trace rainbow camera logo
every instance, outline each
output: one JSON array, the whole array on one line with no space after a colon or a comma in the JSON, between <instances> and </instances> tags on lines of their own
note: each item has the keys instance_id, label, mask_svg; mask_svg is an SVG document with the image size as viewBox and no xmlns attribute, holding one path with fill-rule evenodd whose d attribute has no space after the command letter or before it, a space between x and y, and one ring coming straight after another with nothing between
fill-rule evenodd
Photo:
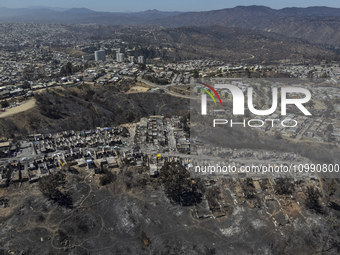
<instances>
[{"instance_id":1,"label":"rainbow camera logo","mask_svg":"<svg viewBox=\"0 0 340 255\"><path fill-rule=\"evenodd\" d=\"M218 98L221 105L222 106L223 106L222 101L219 95L215 89L211 86L207 84L203 83L198 83L210 89L217 97ZM217 103L212 93L211 93L206 89L199 87L197 88L203 91L209 95L213 100L215 104L216 106L217 104Z\"/></svg>"}]
</instances>

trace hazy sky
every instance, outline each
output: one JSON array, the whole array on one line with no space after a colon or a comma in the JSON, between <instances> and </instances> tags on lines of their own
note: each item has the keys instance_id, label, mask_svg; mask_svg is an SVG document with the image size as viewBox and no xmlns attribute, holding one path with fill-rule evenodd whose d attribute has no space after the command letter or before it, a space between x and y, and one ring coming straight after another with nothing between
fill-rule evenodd
<instances>
[{"instance_id":1,"label":"hazy sky","mask_svg":"<svg viewBox=\"0 0 340 255\"><path fill-rule=\"evenodd\" d=\"M163 11L195 11L210 10L234 7L238 5L265 5L277 9L287 7L330 6L328 7L340 7L340 0L291 0L280 1L270 0L191 0L115 0L0 0L0 7L19 8L31 6L46 6L67 8L80 7L84 7L98 11L109 11L113 12L118 11L142 11L150 9L157 9Z\"/></svg>"}]
</instances>

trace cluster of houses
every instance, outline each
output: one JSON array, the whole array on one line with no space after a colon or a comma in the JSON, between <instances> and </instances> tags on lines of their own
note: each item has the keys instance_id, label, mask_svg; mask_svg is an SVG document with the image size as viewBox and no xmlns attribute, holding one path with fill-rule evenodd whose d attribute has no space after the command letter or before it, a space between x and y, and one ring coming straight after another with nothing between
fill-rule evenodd
<instances>
[{"instance_id":1,"label":"cluster of houses","mask_svg":"<svg viewBox=\"0 0 340 255\"><path fill-rule=\"evenodd\" d=\"M11 149L10 142L0 143L0 151L2 151L2 155L5 159L0 164L0 181L1 185L8 185L9 182L24 181L28 181L33 182L44 176L59 170L61 168L70 165L75 165L79 167L84 167L96 169L100 169L104 166L112 168L118 168L120 161L118 156L120 146L124 146L125 141L129 135L128 129L123 127L116 127L114 128L109 127L105 128L97 128L97 130L75 131L65 131L61 133L51 134L38 134L30 135L27 142L30 146L32 152L30 157L25 157L19 158L17 153L10 154L12 150L17 152L20 148L15 147ZM12 155L12 157L7 156Z\"/></svg>"},{"instance_id":2,"label":"cluster of houses","mask_svg":"<svg viewBox=\"0 0 340 255\"><path fill-rule=\"evenodd\" d=\"M182 150L186 153L190 148L186 135L181 127L181 122L179 117L174 117L165 119L164 116L150 116L150 118L142 118L140 122L133 124L114 127L97 128L96 130L71 131L67 131L51 134L31 134L25 141L26 147L19 144L14 145L10 142L6 142L0 143L0 157L3 158L0 162L0 185L5 186L12 182L26 181L33 182L44 176L58 171L62 168L70 166L92 170L96 173L100 173L104 168L117 169L124 164L128 163L140 167L147 166L150 171L150 176L157 176L158 172L165 160L165 155L156 159L157 154L165 151L166 147L169 153L169 143L173 153ZM179 155L170 155L172 160L180 159ZM154 148L149 151L144 146L148 144ZM170 129L172 135L168 134ZM184 143L180 142L185 139ZM183 163L189 162L184 160Z\"/></svg>"}]
</instances>

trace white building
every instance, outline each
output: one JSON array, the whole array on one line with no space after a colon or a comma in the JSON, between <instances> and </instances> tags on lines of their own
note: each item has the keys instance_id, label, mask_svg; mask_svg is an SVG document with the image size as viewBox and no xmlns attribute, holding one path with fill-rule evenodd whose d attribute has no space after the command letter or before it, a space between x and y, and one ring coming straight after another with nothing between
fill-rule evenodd
<instances>
[{"instance_id":1,"label":"white building","mask_svg":"<svg viewBox=\"0 0 340 255\"><path fill-rule=\"evenodd\" d=\"M145 64L145 57L143 56L138 56L138 63Z\"/></svg>"},{"instance_id":2,"label":"white building","mask_svg":"<svg viewBox=\"0 0 340 255\"><path fill-rule=\"evenodd\" d=\"M116 56L116 61L119 62L124 62L125 58L124 53L117 53Z\"/></svg>"},{"instance_id":3,"label":"white building","mask_svg":"<svg viewBox=\"0 0 340 255\"><path fill-rule=\"evenodd\" d=\"M134 56L129 56L128 58L130 63L133 63L134 61Z\"/></svg>"}]
</instances>

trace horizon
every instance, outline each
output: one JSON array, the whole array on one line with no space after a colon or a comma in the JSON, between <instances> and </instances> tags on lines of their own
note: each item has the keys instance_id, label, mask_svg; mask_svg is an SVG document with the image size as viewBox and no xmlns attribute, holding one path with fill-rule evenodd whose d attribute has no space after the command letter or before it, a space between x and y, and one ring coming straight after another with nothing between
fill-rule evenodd
<instances>
[{"instance_id":1,"label":"horizon","mask_svg":"<svg viewBox=\"0 0 340 255\"><path fill-rule=\"evenodd\" d=\"M28 6L26 1L22 0L14 1L4 0L2 5L0 7L14 9L22 8L26 9L39 9L44 8L49 9L53 9L61 11L76 8L84 8L99 12L141 12L149 10L157 10L163 12L195 12L216 10L234 8L240 6L263 6L278 10L286 8L300 8L317 7L340 8L340 2L334 0L318 1L320 0L308 1L294 1L290 0L283 3L278 3L266 0L261 1L245 0L241 1L233 0L227 4L222 0L214 0L208 4L204 1L201 0L193 2L192 0L183 2L178 0L158 2L154 0L142 3L136 0L127 0L129 1L115 3L115 2L106 3L106 0L99 0L94 3L94 2L88 0L78 1L80 0L71 1L61 0L58 4L54 3L48 4L48 1L36 0L30 1Z\"/></svg>"}]
</instances>

